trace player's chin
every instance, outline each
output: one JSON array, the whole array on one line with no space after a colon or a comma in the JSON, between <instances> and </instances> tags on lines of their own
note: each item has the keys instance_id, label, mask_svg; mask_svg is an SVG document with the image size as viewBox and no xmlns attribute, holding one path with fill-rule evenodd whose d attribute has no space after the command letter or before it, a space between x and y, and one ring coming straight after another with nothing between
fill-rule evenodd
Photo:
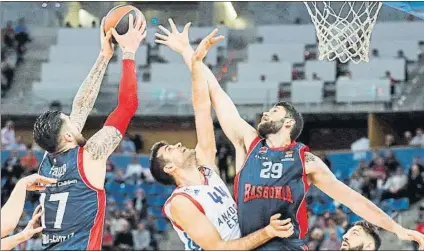
<instances>
[{"instance_id":1,"label":"player's chin","mask_svg":"<svg viewBox=\"0 0 424 251\"><path fill-rule=\"evenodd\" d=\"M342 242L342 244L340 250L350 250L349 246L346 242Z\"/></svg>"}]
</instances>

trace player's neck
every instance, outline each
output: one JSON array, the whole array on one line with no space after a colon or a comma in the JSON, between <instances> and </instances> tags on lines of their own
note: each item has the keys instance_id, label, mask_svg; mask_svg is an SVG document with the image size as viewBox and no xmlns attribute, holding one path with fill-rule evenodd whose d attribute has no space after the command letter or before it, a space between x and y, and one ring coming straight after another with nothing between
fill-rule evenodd
<instances>
[{"instance_id":1,"label":"player's neck","mask_svg":"<svg viewBox=\"0 0 424 251\"><path fill-rule=\"evenodd\" d=\"M180 187L191 186L201 185L204 185L204 177L202 173L196 168L191 168L193 169L181 171L178 175L179 176L178 180L178 184L176 184Z\"/></svg>"},{"instance_id":2,"label":"player's neck","mask_svg":"<svg viewBox=\"0 0 424 251\"><path fill-rule=\"evenodd\" d=\"M291 143L290 135L285 132L281 131L275 134L271 134L267 136L266 141L267 145L272 148L276 148L283 147L290 145Z\"/></svg>"},{"instance_id":3,"label":"player's neck","mask_svg":"<svg viewBox=\"0 0 424 251\"><path fill-rule=\"evenodd\" d=\"M59 148L57 152L56 153L56 154L68 151L70 149L72 149L76 147L77 145L74 143L67 143L65 144L64 144L60 147Z\"/></svg>"}]
</instances>

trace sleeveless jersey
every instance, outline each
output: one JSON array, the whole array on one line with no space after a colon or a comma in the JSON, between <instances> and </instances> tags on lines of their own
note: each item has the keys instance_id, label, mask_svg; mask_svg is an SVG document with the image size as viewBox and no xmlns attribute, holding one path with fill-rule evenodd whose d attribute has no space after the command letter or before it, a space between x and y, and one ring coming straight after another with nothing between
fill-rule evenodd
<instances>
[{"instance_id":1,"label":"sleeveless jersey","mask_svg":"<svg viewBox=\"0 0 424 251\"><path fill-rule=\"evenodd\" d=\"M281 219L291 218L291 222L294 228L294 234L288 238L275 238L259 247L258 250L303 250L307 249L305 237L308 230L307 221L306 192L309 188L305 171L304 162L304 152L308 150L306 146L300 143L292 142L289 146L282 148L271 148L267 146L266 140L257 137L252 143L245 161L241 169L235 178L234 186L240 224L241 234L245 236L268 225L271 216L281 212Z\"/></svg>"},{"instance_id":2,"label":"sleeveless jersey","mask_svg":"<svg viewBox=\"0 0 424 251\"><path fill-rule=\"evenodd\" d=\"M201 167L201 170L205 177L205 184L203 185L189 186L176 188L166 202L163 208L163 212L171 222L178 235L185 246L185 250L201 250L200 246L195 243L182 228L173 221L170 211L169 203L175 196L180 195L184 196L192 201L195 206L210 220L217 230L223 240L231 240L240 238L240 232L236 206L236 204L227 187L218 174L212 169L205 167Z\"/></svg>"},{"instance_id":3,"label":"sleeveless jersey","mask_svg":"<svg viewBox=\"0 0 424 251\"><path fill-rule=\"evenodd\" d=\"M41 221L43 226L42 237L42 241L43 247L47 250L101 250L106 199L105 191L94 188L88 181L85 175L83 167L83 148L77 147L56 155L46 153L39 167L39 174L48 177L57 179L57 183L47 187L45 191L41 191L40 202L44 210Z\"/></svg>"}]
</instances>

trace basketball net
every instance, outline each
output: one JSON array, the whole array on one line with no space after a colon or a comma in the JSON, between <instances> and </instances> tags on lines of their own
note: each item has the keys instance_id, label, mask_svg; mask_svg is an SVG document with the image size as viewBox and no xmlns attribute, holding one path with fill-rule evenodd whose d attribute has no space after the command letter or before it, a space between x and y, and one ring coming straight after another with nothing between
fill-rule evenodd
<instances>
[{"instance_id":1,"label":"basketball net","mask_svg":"<svg viewBox=\"0 0 424 251\"><path fill-rule=\"evenodd\" d=\"M356 1L336 2L317 2L304 2L315 26L318 40L319 60L323 60L326 58L331 61L337 59L344 64L350 60L356 64L362 61L369 62L368 56L370 43L370 37L377 18L378 13L382 5L382 2L360 2Z\"/></svg>"}]
</instances>

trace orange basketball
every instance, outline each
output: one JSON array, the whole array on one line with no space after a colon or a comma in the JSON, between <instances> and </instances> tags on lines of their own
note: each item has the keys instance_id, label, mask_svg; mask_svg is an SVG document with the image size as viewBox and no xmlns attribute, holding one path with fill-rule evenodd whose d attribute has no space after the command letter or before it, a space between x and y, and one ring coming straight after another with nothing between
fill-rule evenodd
<instances>
[{"instance_id":1,"label":"orange basketball","mask_svg":"<svg viewBox=\"0 0 424 251\"><path fill-rule=\"evenodd\" d=\"M104 32L107 33L111 28L115 28L116 32L121 35L126 33L128 31L129 23L129 15L132 14L134 18L134 23L140 18L145 21L145 18L141 11L135 7L131 5L122 5L115 7L109 11L105 18L104 28ZM114 38L112 39L113 43L117 43L115 39Z\"/></svg>"}]
</instances>

